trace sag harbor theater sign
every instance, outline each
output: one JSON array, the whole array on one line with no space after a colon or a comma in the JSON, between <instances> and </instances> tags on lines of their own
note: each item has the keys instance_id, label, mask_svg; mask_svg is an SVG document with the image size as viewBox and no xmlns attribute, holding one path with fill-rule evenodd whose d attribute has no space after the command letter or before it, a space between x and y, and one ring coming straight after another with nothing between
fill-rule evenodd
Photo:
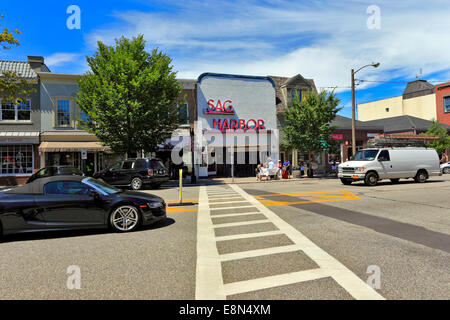
<instances>
[{"instance_id":1,"label":"sag harbor theater sign","mask_svg":"<svg viewBox=\"0 0 450 320\"><path fill-rule=\"evenodd\" d=\"M258 157L249 157L255 162L263 162L270 155L274 160L278 158L278 141L275 98L275 83L268 77L248 76L210 73L204 73L198 78L197 105L198 123L196 133L196 142L201 142L202 148L196 148L196 159L200 158L205 159L205 154L223 152L240 153L258 152ZM200 170L200 177L214 174L211 161L211 155L208 160L201 161ZM252 162L246 156L247 162ZM208 165L211 171L207 172ZM217 162L217 158L212 160ZM256 163L246 163L252 165Z\"/></svg>"}]
</instances>

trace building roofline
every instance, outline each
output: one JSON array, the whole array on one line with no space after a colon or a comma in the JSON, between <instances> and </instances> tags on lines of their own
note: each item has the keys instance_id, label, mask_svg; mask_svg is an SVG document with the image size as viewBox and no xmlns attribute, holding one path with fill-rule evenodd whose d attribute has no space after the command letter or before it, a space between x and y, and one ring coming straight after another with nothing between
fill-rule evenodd
<instances>
[{"instance_id":1,"label":"building roofline","mask_svg":"<svg viewBox=\"0 0 450 320\"><path fill-rule=\"evenodd\" d=\"M198 78L198 83L201 84L202 79L208 76L225 78L238 79L246 79L261 80L265 80L270 82L275 89L276 87L275 83L270 77L266 76L253 76L245 75L227 74L215 73L205 72L207 73L202 73Z\"/></svg>"},{"instance_id":2,"label":"building roofline","mask_svg":"<svg viewBox=\"0 0 450 320\"><path fill-rule=\"evenodd\" d=\"M49 72L36 72L39 77L45 79L59 78L72 79L78 79L82 76L78 74L59 73Z\"/></svg>"}]
</instances>

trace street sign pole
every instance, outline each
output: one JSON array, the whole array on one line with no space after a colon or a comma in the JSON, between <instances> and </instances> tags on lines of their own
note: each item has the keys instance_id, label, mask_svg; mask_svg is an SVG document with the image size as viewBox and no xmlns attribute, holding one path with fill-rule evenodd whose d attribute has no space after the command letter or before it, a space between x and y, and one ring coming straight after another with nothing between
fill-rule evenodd
<instances>
[{"instance_id":1,"label":"street sign pole","mask_svg":"<svg viewBox=\"0 0 450 320\"><path fill-rule=\"evenodd\" d=\"M183 176L183 169L179 169L179 203L182 204L182 192Z\"/></svg>"}]
</instances>

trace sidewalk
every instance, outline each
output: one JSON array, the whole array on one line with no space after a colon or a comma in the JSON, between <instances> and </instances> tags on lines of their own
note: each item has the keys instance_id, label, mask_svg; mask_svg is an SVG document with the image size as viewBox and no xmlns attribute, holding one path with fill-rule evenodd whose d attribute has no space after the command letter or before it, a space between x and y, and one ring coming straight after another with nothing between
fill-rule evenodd
<instances>
[{"instance_id":1,"label":"sidewalk","mask_svg":"<svg viewBox=\"0 0 450 320\"><path fill-rule=\"evenodd\" d=\"M337 179L337 176L327 176L322 174L320 175L318 174L311 178L307 177L306 175L300 178L296 174L294 178L287 179L267 180L264 178L259 183L255 177L241 177L229 178L215 177L207 179L200 179L194 184L191 183L191 179L187 178L183 179L183 186L197 186L206 185L229 184L239 184L262 183L272 183L277 182L281 183L305 181L328 179ZM170 187L178 187L179 183L178 180L172 180L167 183L163 184L163 186Z\"/></svg>"},{"instance_id":2,"label":"sidewalk","mask_svg":"<svg viewBox=\"0 0 450 320\"><path fill-rule=\"evenodd\" d=\"M255 177L235 177L233 182L233 178L227 178L215 177L207 179L200 179L194 184L191 183L190 177L183 179L183 186L196 186L207 185L230 184L243 184L258 183L257 178ZM295 182L322 179L338 179L334 176L327 176L318 174L311 178L307 177L306 175L301 178L297 177L299 176L295 174L295 178L286 179L268 180L263 179L259 183L269 183L279 182L283 183L288 182ZM179 180L171 180L168 182L163 184L163 186L168 187L179 187ZM0 190L8 188L12 188L17 186L0 186Z\"/></svg>"}]
</instances>

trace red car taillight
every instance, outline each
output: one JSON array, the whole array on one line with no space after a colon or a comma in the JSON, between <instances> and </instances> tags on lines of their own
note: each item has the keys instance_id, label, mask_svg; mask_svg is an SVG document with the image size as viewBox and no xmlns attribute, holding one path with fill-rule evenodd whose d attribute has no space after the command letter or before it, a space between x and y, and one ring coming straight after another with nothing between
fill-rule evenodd
<instances>
[{"instance_id":1,"label":"red car taillight","mask_svg":"<svg viewBox=\"0 0 450 320\"><path fill-rule=\"evenodd\" d=\"M151 175L149 176L153 175L153 170L152 169L148 169L148 175Z\"/></svg>"}]
</instances>

